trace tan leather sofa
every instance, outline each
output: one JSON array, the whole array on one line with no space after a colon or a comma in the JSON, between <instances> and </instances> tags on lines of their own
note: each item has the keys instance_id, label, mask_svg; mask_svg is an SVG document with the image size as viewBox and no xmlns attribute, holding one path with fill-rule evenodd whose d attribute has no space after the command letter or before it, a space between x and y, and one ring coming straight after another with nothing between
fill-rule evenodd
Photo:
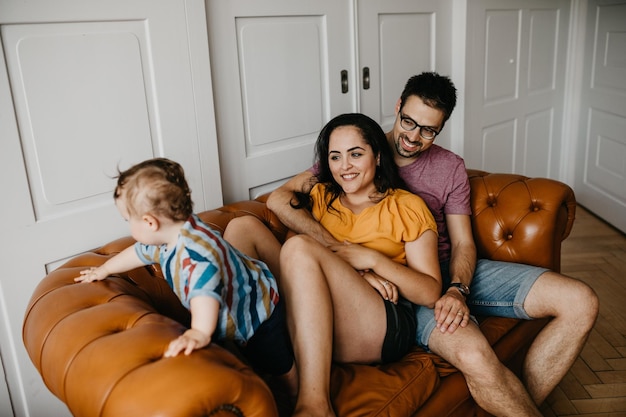
<instances>
[{"instance_id":1,"label":"tan leather sofa","mask_svg":"<svg viewBox=\"0 0 626 417\"><path fill-rule=\"evenodd\" d=\"M75 285L73 279L82 268L101 264L109 257L133 243L127 236L74 258L44 278L35 290L26 312L23 328L23 340L32 361L41 374L46 386L78 417L129 417L152 416L183 417L218 416L250 416L269 417L278 415L278 406L267 383L229 350L214 344L187 357L162 358L164 347L189 324L189 315L161 278L158 268L146 267L96 283ZM576 204L573 192L567 185L552 180L469 170L471 180L474 233L480 256L540 265L559 271L561 241L567 237L573 224ZM400 362L385 366L337 365L333 369L331 394L339 416L424 416L433 417L486 415L472 400L462 375L436 356L415 348ZM519 374L520 366L529 345L546 320L526 322L499 318L484 318L479 325L501 360ZM263 219L281 240L289 232L260 201L245 201L202 213L200 217L221 231L232 217L251 214Z\"/></svg>"}]
</instances>

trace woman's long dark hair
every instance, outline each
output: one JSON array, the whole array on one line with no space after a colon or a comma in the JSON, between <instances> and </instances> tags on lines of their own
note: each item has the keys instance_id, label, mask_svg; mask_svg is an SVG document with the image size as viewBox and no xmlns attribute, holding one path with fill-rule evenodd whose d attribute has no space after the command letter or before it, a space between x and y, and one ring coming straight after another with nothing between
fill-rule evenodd
<instances>
[{"instance_id":1,"label":"woman's long dark hair","mask_svg":"<svg viewBox=\"0 0 626 417\"><path fill-rule=\"evenodd\" d=\"M326 200L328 209L332 211L332 203L343 194L343 189L335 180L330 169L328 157L329 153L329 143L331 134L336 128L346 126L354 126L360 131L363 138L370 146L375 156L380 159L375 173L374 184L378 193L385 194L391 190L401 188L406 190L406 185L399 175L393 157L392 151L388 143L384 132L377 122L364 114L356 113L348 113L337 116L328 122L320 132L315 145L315 158L317 169L316 180L326 186ZM311 209L312 203L307 189L294 193L295 200L290 204L295 208L304 208Z\"/></svg>"}]
</instances>

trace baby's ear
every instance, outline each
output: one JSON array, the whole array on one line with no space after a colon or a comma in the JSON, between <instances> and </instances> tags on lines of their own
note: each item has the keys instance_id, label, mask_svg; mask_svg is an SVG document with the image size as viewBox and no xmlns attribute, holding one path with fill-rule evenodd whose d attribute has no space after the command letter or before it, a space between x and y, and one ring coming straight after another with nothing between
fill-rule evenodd
<instances>
[{"instance_id":1,"label":"baby's ear","mask_svg":"<svg viewBox=\"0 0 626 417\"><path fill-rule=\"evenodd\" d=\"M144 214L142 218L142 219L149 227L152 231L156 231L159 229L160 225L158 218L150 214Z\"/></svg>"}]
</instances>

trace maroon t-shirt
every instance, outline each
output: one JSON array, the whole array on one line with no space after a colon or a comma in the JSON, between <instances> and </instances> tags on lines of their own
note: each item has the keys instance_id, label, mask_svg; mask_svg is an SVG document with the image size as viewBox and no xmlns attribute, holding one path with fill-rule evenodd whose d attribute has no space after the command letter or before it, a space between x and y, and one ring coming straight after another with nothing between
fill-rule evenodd
<instances>
[{"instance_id":1,"label":"maroon t-shirt","mask_svg":"<svg viewBox=\"0 0 626 417\"><path fill-rule=\"evenodd\" d=\"M425 151L412 163L399 169L400 174L407 184L410 191L422 197L430 209L436 221L439 235L439 261L446 261L450 259L451 244L445 221L445 214L471 215L470 196L470 190L469 181L463 159L452 152L434 144Z\"/></svg>"}]
</instances>

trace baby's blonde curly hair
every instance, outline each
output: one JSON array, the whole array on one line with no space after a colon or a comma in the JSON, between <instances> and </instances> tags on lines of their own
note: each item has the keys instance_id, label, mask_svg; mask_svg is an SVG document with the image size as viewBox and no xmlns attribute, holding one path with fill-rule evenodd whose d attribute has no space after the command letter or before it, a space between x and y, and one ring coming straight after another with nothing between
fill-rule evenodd
<instances>
[{"instance_id":1,"label":"baby's blonde curly hair","mask_svg":"<svg viewBox=\"0 0 626 417\"><path fill-rule=\"evenodd\" d=\"M142 215L147 213L168 218L175 221L186 221L193 212L193 203L190 190L184 175L184 169L177 163L165 158L154 158L135 165L124 171L119 171L117 185L113 194L116 200L123 195L130 215Z\"/></svg>"}]
</instances>

